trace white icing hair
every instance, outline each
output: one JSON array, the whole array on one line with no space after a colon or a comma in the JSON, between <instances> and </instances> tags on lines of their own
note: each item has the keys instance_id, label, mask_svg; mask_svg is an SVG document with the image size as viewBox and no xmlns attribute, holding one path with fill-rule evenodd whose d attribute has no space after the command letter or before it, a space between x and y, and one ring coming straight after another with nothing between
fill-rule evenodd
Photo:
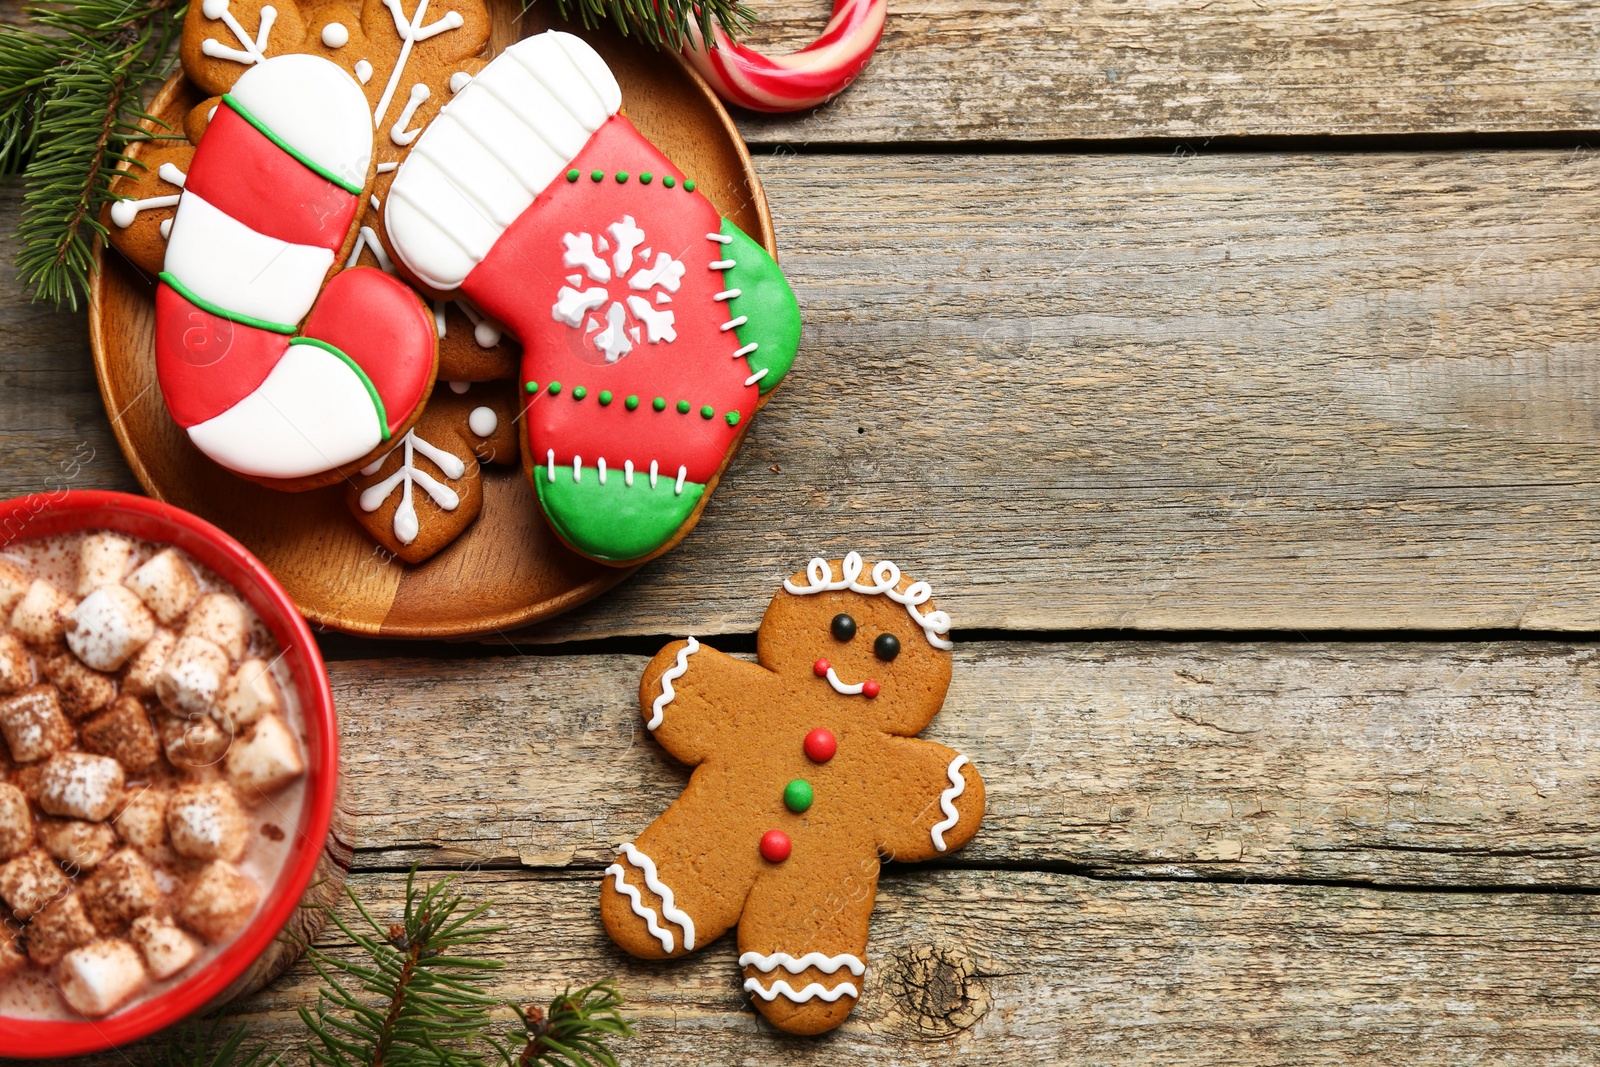
<instances>
[{"instance_id":1,"label":"white icing hair","mask_svg":"<svg viewBox=\"0 0 1600 1067\"><path fill-rule=\"evenodd\" d=\"M922 628L929 643L935 647L946 650L954 649L953 643L944 637L951 630L951 619L944 610L935 610L925 614L916 610L932 598L931 585L924 581L915 582L902 592L897 588L902 576L897 564L887 560L880 561L872 567L870 585L859 580L865 564L860 554L852 551L842 561L843 577L835 581L830 562L820 557L813 558L806 567L807 585L796 585L792 579L786 579L783 584L786 591L795 595L807 595L830 591L848 590L867 595L885 595L905 606L912 619Z\"/></svg>"}]
</instances>

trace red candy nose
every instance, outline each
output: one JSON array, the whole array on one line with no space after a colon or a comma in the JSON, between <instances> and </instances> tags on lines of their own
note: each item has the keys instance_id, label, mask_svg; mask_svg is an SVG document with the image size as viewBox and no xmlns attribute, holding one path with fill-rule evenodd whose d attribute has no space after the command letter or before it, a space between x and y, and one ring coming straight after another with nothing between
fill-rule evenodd
<instances>
[{"instance_id":1,"label":"red candy nose","mask_svg":"<svg viewBox=\"0 0 1600 1067\"><path fill-rule=\"evenodd\" d=\"M819 677L825 677L831 668L831 665L828 660L819 658L814 665L814 673Z\"/></svg>"},{"instance_id":2,"label":"red candy nose","mask_svg":"<svg viewBox=\"0 0 1600 1067\"><path fill-rule=\"evenodd\" d=\"M879 694L880 688L879 683L874 680L868 680L862 683L863 687L862 689L863 695L869 698L874 698Z\"/></svg>"}]
</instances>

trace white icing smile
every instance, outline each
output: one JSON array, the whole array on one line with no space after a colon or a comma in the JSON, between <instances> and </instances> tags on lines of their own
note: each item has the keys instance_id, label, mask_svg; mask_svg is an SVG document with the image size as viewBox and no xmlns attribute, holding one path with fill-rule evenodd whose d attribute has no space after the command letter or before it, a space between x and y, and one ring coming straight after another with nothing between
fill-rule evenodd
<instances>
[{"instance_id":1,"label":"white icing smile","mask_svg":"<svg viewBox=\"0 0 1600 1067\"><path fill-rule=\"evenodd\" d=\"M861 695L864 689L864 683L846 684L839 677L834 669L830 666L826 672L825 677L835 691L844 695Z\"/></svg>"}]
</instances>

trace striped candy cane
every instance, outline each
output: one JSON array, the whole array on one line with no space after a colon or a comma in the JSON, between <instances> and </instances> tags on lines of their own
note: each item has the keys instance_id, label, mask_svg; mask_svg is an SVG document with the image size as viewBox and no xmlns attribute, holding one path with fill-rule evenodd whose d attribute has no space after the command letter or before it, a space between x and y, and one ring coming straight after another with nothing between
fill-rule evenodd
<instances>
[{"instance_id":1,"label":"striped candy cane","mask_svg":"<svg viewBox=\"0 0 1600 1067\"><path fill-rule=\"evenodd\" d=\"M833 15L821 37L808 47L787 56L770 57L730 40L720 27L714 28L714 41L709 49L696 23L691 30L691 43L683 53L724 101L756 111L790 113L820 105L843 91L868 64L881 38L886 20L887 0L836 0Z\"/></svg>"}]
</instances>

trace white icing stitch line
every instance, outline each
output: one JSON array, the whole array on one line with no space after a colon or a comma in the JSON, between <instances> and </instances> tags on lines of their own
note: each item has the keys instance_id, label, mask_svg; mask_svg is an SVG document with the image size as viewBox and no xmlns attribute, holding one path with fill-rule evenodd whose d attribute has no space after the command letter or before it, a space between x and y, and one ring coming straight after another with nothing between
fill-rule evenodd
<instances>
[{"instance_id":1,"label":"white icing stitch line","mask_svg":"<svg viewBox=\"0 0 1600 1067\"><path fill-rule=\"evenodd\" d=\"M677 924L684 931L684 948L691 952L695 946L695 926L688 914L675 906L673 891L662 882L652 859L630 843L623 843L617 847L625 858L643 873L647 888L658 895L662 900L661 911L667 921ZM661 931L667 934L667 939L663 942L667 952L672 951L670 931Z\"/></svg>"},{"instance_id":2,"label":"white icing stitch line","mask_svg":"<svg viewBox=\"0 0 1600 1067\"><path fill-rule=\"evenodd\" d=\"M952 802L965 792L965 781L959 769L971 761L964 755L958 755L947 768L947 775L952 785L941 794L940 806L946 817L931 828L931 838L938 851L942 852L948 850L943 837L945 832L953 828L959 820L959 813Z\"/></svg>"},{"instance_id":3,"label":"white icing stitch line","mask_svg":"<svg viewBox=\"0 0 1600 1067\"><path fill-rule=\"evenodd\" d=\"M881 561L874 566L871 573L873 584L869 585L858 580L864 568L864 561L858 552L851 552L843 559L843 578L833 581L830 562L820 557L813 558L806 567L807 585L796 585L790 578L784 581L784 589L793 595L807 595L830 591L848 590L867 595L886 595L906 607L909 614L922 628L929 643L944 650L952 649L954 644L944 637L951 628L950 616L941 609L923 614L916 609L933 598L931 586L925 581L916 582L902 592L896 588L901 578L901 573L897 565L890 561Z\"/></svg>"},{"instance_id":4,"label":"white icing stitch line","mask_svg":"<svg viewBox=\"0 0 1600 1067\"><path fill-rule=\"evenodd\" d=\"M859 990L855 984L846 981L829 990L819 983L813 982L797 992L787 981L780 979L774 982L770 988L763 988L756 977L745 980L744 987L746 991L760 996L764 1001L771 1002L781 995L796 1003L803 1003L816 998L831 1003L845 996L859 998Z\"/></svg>"},{"instance_id":5,"label":"white icing stitch line","mask_svg":"<svg viewBox=\"0 0 1600 1067\"><path fill-rule=\"evenodd\" d=\"M842 968L848 968L852 974L859 977L865 974L865 964L858 957L848 954L825 956L818 952L811 952L797 958L785 952L778 952L764 956L755 952L745 952L738 958L740 967L752 966L768 975L780 966L790 974L797 975L809 968L814 968L825 974L833 974Z\"/></svg>"},{"instance_id":6,"label":"white icing stitch line","mask_svg":"<svg viewBox=\"0 0 1600 1067\"><path fill-rule=\"evenodd\" d=\"M686 673L688 657L699 650L700 645L694 637L690 635L687 639L687 645L678 653L675 665L663 673L661 681L663 691L652 704L652 718L646 723L648 731L655 731L662 723L666 706L676 698L672 682ZM627 474L631 480L631 463Z\"/></svg>"}]
</instances>

